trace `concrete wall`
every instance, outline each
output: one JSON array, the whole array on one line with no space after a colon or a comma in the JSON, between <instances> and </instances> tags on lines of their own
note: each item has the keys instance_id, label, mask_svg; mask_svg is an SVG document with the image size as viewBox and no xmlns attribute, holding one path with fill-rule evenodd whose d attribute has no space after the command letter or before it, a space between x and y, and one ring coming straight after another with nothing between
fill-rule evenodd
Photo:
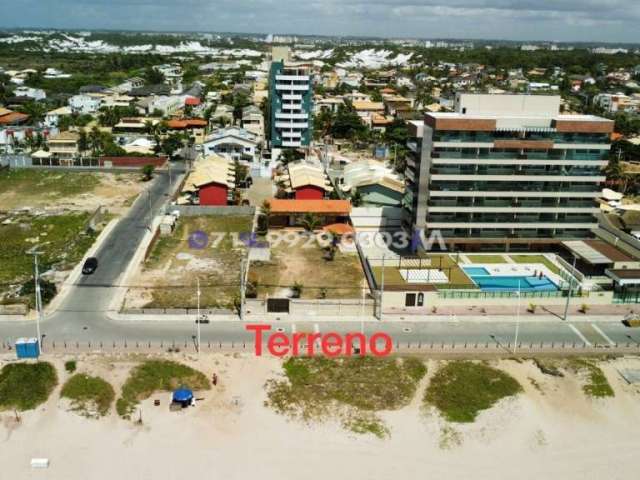
<instances>
[{"instance_id":1,"label":"concrete wall","mask_svg":"<svg viewBox=\"0 0 640 480\"><path fill-rule=\"evenodd\" d=\"M389 230L396 231L401 229L403 215L402 208L398 207L356 207L351 210L350 218L357 231L380 231Z\"/></svg>"},{"instance_id":2,"label":"concrete wall","mask_svg":"<svg viewBox=\"0 0 640 480\"><path fill-rule=\"evenodd\" d=\"M210 206L188 205L167 205L165 208L165 213L169 214L174 211L180 212L180 215L187 216L217 215L224 216L236 216L240 215L253 216L255 213L255 207L251 206Z\"/></svg>"}]
</instances>

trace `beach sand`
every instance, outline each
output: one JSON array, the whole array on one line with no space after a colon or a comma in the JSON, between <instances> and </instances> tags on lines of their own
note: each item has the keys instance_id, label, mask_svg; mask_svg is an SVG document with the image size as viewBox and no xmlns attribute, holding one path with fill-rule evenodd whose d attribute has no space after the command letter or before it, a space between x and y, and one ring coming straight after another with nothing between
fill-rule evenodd
<instances>
[{"instance_id":1,"label":"beach sand","mask_svg":"<svg viewBox=\"0 0 640 480\"><path fill-rule=\"evenodd\" d=\"M282 417L264 406L266 379L281 375L280 362L273 358L226 354L206 354L200 361L175 353L171 358L185 362L210 376L215 371L221 380L213 390L196 395L205 398L195 406L177 413L168 411L169 393L160 393L141 403L142 425L120 419L114 412L99 420L87 419L67 410L59 398L60 385L47 402L34 411L24 412L16 425L12 411L0 414L0 466L3 479L146 479L213 478L236 479L259 478L263 480L289 478L316 479L415 479L436 478L459 479L533 478L592 479L627 479L637 476L637 452L640 447L640 395L635 387L625 384L615 369L622 364L640 369L640 359L615 359L600 365L616 392L614 399L594 400L584 396L578 377L555 378L543 375L531 361L518 362L506 360L495 363L519 380L525 392L481 413L474 424L453 424L445 422L435 411L421 407L422 393L439 362L427 360L428 372L414 401L402 410L380 413L392 435L386 439L346 432L336 421L309 425ZM77 371L103 375L118 391L134 361L133 357L79 356ZM50 459L50 467L44 471L30 468L30 459L36 457ZM68 376L63 367L65 357L47 358L57 366L61 385ZM161 406L153 406L154 399L161 399Z\"/></svg>"}]
</instances>

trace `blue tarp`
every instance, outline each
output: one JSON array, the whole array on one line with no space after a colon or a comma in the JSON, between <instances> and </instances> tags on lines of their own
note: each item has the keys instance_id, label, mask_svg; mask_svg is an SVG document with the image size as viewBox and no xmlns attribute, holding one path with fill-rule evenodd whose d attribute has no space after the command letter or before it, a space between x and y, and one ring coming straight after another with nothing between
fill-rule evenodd
<instances>
[{"instance_id":1,"label":"blue tarp","mask_svg":"<svg viewBox=\"0 0 640 480\"><path fill-rule=\"evenodd\" d=\"M193 398L193 393L190 389L182 388L175 391L174 390L173 397L173 401L183 403L191 401Z\"/></svg>"}]
</instances>

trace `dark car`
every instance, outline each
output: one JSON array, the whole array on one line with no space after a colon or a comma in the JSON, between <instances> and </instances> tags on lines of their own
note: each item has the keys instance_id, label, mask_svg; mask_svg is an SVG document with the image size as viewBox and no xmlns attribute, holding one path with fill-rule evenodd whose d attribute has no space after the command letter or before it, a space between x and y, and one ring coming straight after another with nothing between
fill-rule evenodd
<instances>
[{"instance_id":1,"label":"dark car","mask_svg":"<svg viewBox=\"0 0 640 480\"><path fill-rule=\"evenodd\" d=\"M82 273L86 275L91 274L96 270L98 266L98 262L97 258L93 257L89 257L85 262L82 269Z\"/></svg>"}]
</instances>

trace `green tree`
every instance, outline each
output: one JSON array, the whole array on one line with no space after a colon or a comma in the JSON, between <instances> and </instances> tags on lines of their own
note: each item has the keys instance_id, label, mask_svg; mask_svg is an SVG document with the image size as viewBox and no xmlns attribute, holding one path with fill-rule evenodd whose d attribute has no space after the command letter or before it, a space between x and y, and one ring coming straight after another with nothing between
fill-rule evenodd
<instances>
[{"instance_id":1,"label":"green tree","mask_svg":"<svg viewBox=\"0 0 640 480\"><path fill-rule=\"evenodd\" d=\"M147 164L142 167L141 172L143 176L144 181L150 181L153 176L155 170L155 166L151 164Z\"/></svg>"}]
</instances>

